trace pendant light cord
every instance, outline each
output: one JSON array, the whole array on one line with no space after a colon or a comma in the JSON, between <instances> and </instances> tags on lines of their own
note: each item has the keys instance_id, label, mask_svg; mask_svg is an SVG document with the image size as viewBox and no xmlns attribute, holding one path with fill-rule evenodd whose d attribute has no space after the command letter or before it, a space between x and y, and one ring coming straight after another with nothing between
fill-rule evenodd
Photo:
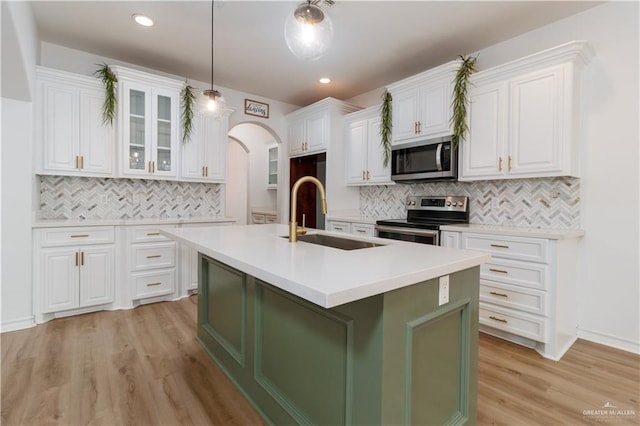
<instances>
[{"instance_id":1,"label":"pendant light cord","mask_svg":"<svg viewBox=\"0 0 640 426\"><path fill-rule=\"evenodd\" d=\"M213 65L214 45L214 39L213 41L214 33L214 28L213 30L214 22L214 0L212 0L211 5L211 80L210 78L211 86L211 90L213 90Z\"/></svg>"}]
</instances>

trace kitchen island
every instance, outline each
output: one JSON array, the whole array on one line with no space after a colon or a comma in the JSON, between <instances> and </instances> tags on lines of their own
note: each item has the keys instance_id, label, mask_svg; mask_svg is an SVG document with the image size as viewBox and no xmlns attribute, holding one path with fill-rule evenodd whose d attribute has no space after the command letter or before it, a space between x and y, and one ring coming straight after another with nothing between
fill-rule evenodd
<instances>
[{"instance_id":1,"label":"kitchen island","mask_svg":"<svg viewBox=\"0 0 640 426\"><path fill-rule=\"evenodd\" d=\"M199 272L198 340L212 357L270 424L410 424L475 423L476 411L479 265L491 259L487 254L376 238L356 239L378 246L349 250L344 250L306 242L288 243L288 227L281 225L255 225L215 228L169 229L162 233L192 247L200 253ZM323 235L343 236L335 233L311 231Z\"/></svg>"}]
</instances>

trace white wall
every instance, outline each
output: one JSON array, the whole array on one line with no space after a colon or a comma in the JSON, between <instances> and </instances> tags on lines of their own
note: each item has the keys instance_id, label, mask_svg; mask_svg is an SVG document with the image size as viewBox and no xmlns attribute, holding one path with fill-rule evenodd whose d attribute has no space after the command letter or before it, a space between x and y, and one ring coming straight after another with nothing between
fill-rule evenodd
<instances>
[{"instance_id":1,"label":"white wall","mask_svg":"<svg viewBox=\"0 0 640 426\"><path fill-rule=\"evenodd\" d=\"M0 331L8 331L33 325L32 294L31 223L32 189L35 185L31 167L33 138L32 104L35 74L34 68L38 49L37 36L29 5L25 2L2 2L2 73L1 128L1 171L0 175L2 215L0 221L2 230L0 252L1 266L1 276Z\"/></svg>"},{"instance_id":2,"label":"white wall","mask_svg":"<svg viewBox=\"0 0 640 426\"><path fill-rule=\"evenodd\" d=\"M248 208L248 183L249 175L248 171L249 161L249 155L244 146L239 142L231 138L228 141L227 162L228 167L225 191L225 216L236 218L236 225L247 225L249 219Z\"/></svg>"},{"instance_id":3,"label":"white wall","mask_svg":"<svg viewBox=\"0 0 640 426\"><path fill-rule=\"evenodd\" d=\"M640 331L639 218L639 116L639 4L635 2L610 2L474 53L478 58L478 69L485 69L573 40L586 39L593 48L595 56L583 72L581 108L582 114L581 163L581 207L582 227L587 233L581 245L578 309L579 315L579 337L640 353ZM378 104L382 88L356 97L348 101L366 106Z\"/></svg>"}]
</instances>

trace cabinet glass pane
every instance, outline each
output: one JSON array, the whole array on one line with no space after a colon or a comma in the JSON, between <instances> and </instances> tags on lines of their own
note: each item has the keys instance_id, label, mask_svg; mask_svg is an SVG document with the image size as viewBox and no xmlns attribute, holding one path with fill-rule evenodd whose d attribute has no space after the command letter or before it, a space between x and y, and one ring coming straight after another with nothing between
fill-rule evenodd
<instances>
[{"instance_id":1,"label":"cabinet glass pane","mask_svg":"<svg viewBox=\"0 0 640 426\"><path fill-rule=\"evenodd\" d=\"M171 171L171 150L165 150L159 149L157 157L158 159L156 167L158 171Z\"/></svg>"},{"instance_id":2,"label":"cabinet glass pane","mask_svg":"<svg viewBox=\"0 0 640 426\"><path fill-rule=\"evenodd\" d=\"M157 139L158 143L158 147L170 149L171 147L171 123L168 122L158 121L158 137Z\"/></svg>"},{"instance_id":3,"label":"cabinet glass pane","mask_svg":"<svg viewBox=\"0 0 640 426\"><path fill-rule=\"evenodd\" d=\"M270 148L269 151L269 161L277 161L277 148Z\"/></svg>"},{"instance_id":4,"label":"cabinet glass pane","mask_svg":"<svg viewBox=\"0 0 640 426\"><path fill-rule=\"evenodd\" d=\"M145 119L142 117L130 116L130 144L144 147L145 141Z\"/></svg>"},{"instance_id":5,"label":"cabinet glass pane","mask_svg":"<svg viewBox=\"0 0 640 426\"><path fill-rule=\"evenodd\" d=\"M277 183L277 174L271 174L270 172L269 177L269 185L276 185Z\"/></svg>"},{"instance_id":6,"label":"cabinet glass pane","mask_svg":"<svg viewBox=\"0 0 640 426\"><path fill-rule=\"evenodd\" d=\"M144 146L138 146L130 145L129 167L130 169L141 170L145 169L145 157Z\"/></svg>"},{"instance_id":7,"label":"cabinet glass pane","mask_svg":"<svg viewBox=\"0 0 640 426\"><path fill-rule=\"evenodd\" d=\"M170 121L171 117L171 98L166 96L159 95L157 99L158 105L158 119L161 120Z\"/></svg>"},{"instance_id":8,"label":"cabinet glass pane","mask_svg":"<svg viewBox=\"0 0 640 426\"><path fill-rule=\"evenodd\" d=\"M145 115L145 92L131 89L130 92L130 114L142 117L146 116Z\"/></svg>"}]
</instances>

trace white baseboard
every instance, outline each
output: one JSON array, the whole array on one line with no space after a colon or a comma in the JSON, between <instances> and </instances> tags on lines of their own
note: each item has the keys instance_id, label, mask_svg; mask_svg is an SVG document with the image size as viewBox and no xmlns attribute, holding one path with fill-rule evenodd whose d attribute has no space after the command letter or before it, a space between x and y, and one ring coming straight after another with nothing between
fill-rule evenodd
<instances>
[{"instance_id":1,"label":"white baseboard","mask_svg":"<svg viewBox=\"0 0 640 426\"><path fill-rule=\"evenodd\" d=\"M640 355L640 342L636 341L635 342L627 339L609 335L603 333L581 329L578 329L578 336L579 338L615 348Z\"/></svg>"},{"instance_id":2,"label":"white baseboard","mask_svg":"<svg viewBox=\"0 0 640 426\"><path fill-rule=\"evenodd\" d=\"M25 317L2 322L0 324L0 333L3 333L13 331L29 328L36 326L35 320L33 316Z\"/></svg>"}]
</instances>

